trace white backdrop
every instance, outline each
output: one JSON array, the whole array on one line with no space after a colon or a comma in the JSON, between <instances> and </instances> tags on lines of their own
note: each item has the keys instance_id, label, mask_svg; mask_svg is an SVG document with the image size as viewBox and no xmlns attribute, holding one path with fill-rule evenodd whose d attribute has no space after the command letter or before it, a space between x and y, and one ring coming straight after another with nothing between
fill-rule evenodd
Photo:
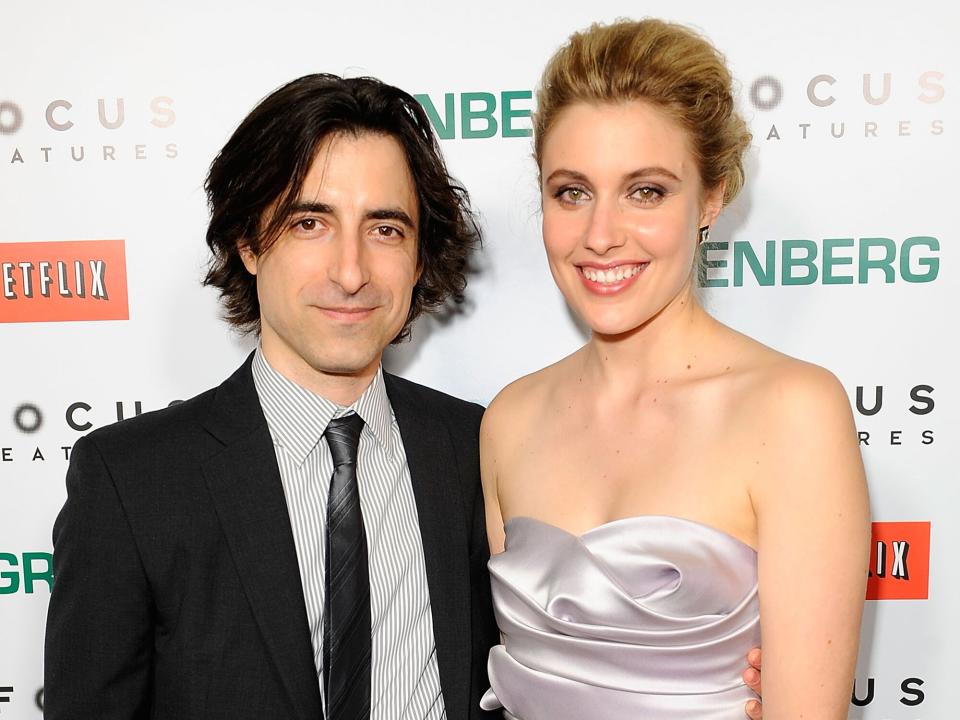
<instances>
[{"instance_id":1,"label":"white backdrop","mask_svg":"<svg viewBox=\"0 0 960 720\"><path fill-rule=\"evenodd\" d=\"M221 323L214 291L200 287L205 257L205 168L241 118L268 92L294 77L316 71L375 76L429 98L444 119L445 95L452 94L456 129L442 145L452 170L470 190L487 238L465 312L450 320L419 321L412 342L390 353L389 366L407 377L486 404L506 382L569 353L584 340L550 279L539 238L538 199L529 137L504 136L502 92L519 91L510 107L526 111L542 64L569 33L594 21L659 12L665 6L607 0L584 3L315 3L300 1L146 4L102 1L79 4L0 5L0 259L13 281L0 274L0 719L33 720L40 717L43 629L48 598L51 525L64 499L65 455L88 421L94 428L135 412L155 409L219 383L252 347ZM774 347L831 368L856 402L875 520L886 523L930 523L929 555L922 546L923 525L877 526L886 568L880 592L913 595L914 599L868 601L851 719L943 719L960 714L954 646L960 634L955 605L960 583L953 553L960 547L956 471L959 437L956 225L960 55L955 39L960 13L952 4L810 3L779 8L760 2L725 4L683 0L670 4L666 18L700 27L727 55L755 136L746 190L712 233L714 267L705 301L721 319ZM30 322L18 261L67 260L60 247L14 244L123 239L129 320ZM494 97L497 133L479 139L490 121L475 116L463 132L461 108L464 92ZM123 262L112 259L105 274L112 308L119 307ZM755 273L744 259L750 249L765 264L769 245L775 263ZM816 280L809 284L789 284L812 271L800 261L813 248ZM908 580L896 565L908 539ZM508 127L530 127L522 112ZM928 592L922 577L929 558Z\"/></svg>"}]
</instances>

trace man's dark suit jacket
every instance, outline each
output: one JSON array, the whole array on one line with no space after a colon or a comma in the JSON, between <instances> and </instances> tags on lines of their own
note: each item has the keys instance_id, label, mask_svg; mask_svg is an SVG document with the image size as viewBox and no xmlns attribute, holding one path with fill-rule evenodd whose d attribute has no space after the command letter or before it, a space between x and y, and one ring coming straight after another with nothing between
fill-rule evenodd
<instances>
[{"instance_id":1,"label":"man's dark suit jacket","mask_svg":"<svg viewBox=\"0 0 960 720\"><path fill-rule=\"evenodd\" d=\"M53 529L55 583L49 607L45 651L45 719L50 720L115 720L137 718L192 720L316 720L323 715L293 537L272 440L257 397L249 360L222 385L184 403L97 430L75 444L67 477L68 499ZM479 699L487 687L487 650L498 641L486 568L488 554L479 477L478 432L483 408L387 374L386 388L399 425L409 465L423 543L443 697L450 720L494 717L478 708Z\"/></svg>"}]
</instances>

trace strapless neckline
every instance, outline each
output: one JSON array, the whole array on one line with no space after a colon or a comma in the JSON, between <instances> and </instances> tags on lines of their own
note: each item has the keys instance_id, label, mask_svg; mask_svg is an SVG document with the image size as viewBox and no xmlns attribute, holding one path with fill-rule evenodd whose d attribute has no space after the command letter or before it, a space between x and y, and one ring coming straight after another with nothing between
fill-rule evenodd
<instances>
[{"instance_id":1,"label":"strapless neckline","mask_svg":"<svg viewBox=\"0 0 960 720\"><path fill-rule=\"evenodd\" d=\"M576 534L537 518L520 515L505 521L505 551L490 558L489 567L496 615L504 643L492 649L487 669L492 687L480 703L486 710L503 709L506 720L581 720L585 717L721 720L742 720L745 702L755 696L741 680L746 652L760 643L757 552L741 540L713 526L673 515L639 515L616 519Z\"/></svg>"},{"instance_id":2,"label":"strapless neckline","mask_svg":"<svg viewBox=\"0 0 960 720\"><path fill-rule=\"evenodd\" d=\"M642 514L615 519L593 527L579 534L572 532L553 524L531 516L521 515L514 516L504 522L505 533L509 531L509 526L517 523L528 522L547 527L576 539L583 540L592 535L617 529L622 525L649 523L651 521L673 521L694 526L721 536L741 546L756 555L757 551L747 543L733 535L714 526L684 517L666 514Z\"/></svg>"}]
</instances>

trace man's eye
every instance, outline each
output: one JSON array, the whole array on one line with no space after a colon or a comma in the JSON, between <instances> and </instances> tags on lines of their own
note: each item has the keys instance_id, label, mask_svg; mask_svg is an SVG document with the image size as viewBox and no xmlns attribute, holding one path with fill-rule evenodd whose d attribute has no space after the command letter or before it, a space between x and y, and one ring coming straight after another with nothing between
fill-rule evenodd
<instances>
[{"instance_id":1,"label":"man's eye","mask_svg":"<svg viewBox=\"0 0 960 720\"><path fill-rule=\"evenodd\" d=\"M318 221L314 218L304 218L296 222L296 228L309 232L311 232L317 229L319 225Z\"/></svg>"},{"instance_id":2,"label":"man's eye","mask_svg":"<svg viewBox=\"0 0 960 720\"><path fill-rule=\"evenodd\" d=\"M390 238L397 238L402 237L402 234L398 228L391 226L381 225L383 226L377 226L376 231L379 236Z\"/></svg>"}]
</instances>

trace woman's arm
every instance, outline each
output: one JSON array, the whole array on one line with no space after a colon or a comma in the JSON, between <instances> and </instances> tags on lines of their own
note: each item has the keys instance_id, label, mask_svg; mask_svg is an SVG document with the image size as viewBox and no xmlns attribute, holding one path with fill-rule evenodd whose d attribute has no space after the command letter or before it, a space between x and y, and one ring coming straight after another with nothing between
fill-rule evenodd
<instances>
[{"instance_id":1,"label":"woman's arm","mask_svg":"<svg viewBox=\"0 0 960 720\"><path fill-rule=\"evenodd\" d=\"M794 719L826 720L847 718L855 666L868 565L870 526L867 488L854 424L846 394L834 376L821 368L797 363L779 377L762 403L767 409L764 436L757 451L767 468L750 490L758 521L760 610L763 653L763 711L767 720Z\"/></svg>"}]
</instances>

